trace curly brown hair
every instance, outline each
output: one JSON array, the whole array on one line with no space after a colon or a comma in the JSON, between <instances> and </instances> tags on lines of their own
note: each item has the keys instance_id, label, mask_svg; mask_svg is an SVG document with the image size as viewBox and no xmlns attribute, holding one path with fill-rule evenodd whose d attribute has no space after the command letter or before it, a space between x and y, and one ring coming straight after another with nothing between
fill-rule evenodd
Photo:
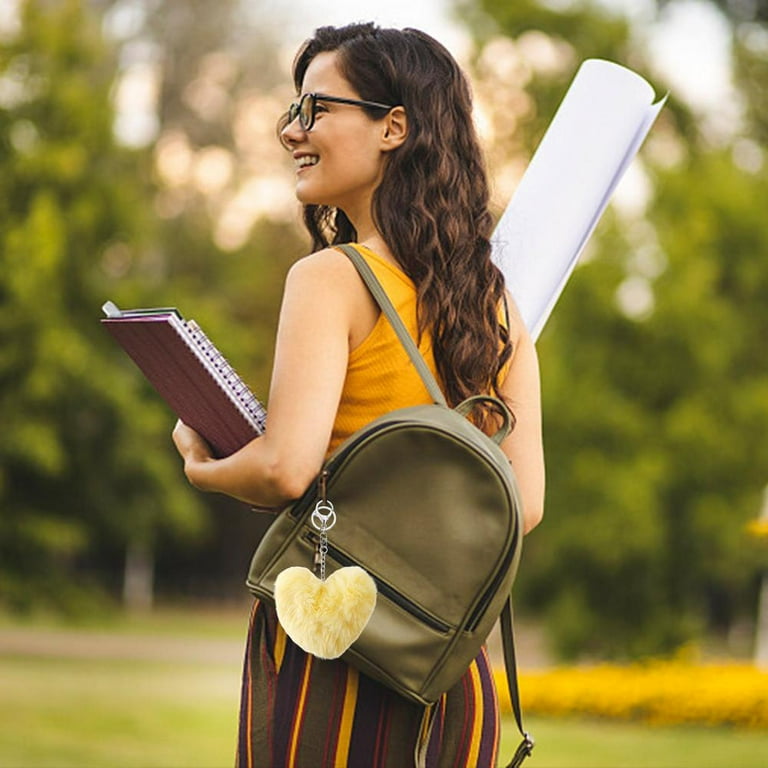
<instances>
[{"instance_id":1,"label":"curly brown hair","mask_svg":"<svg viewBox=\"0 0 768 768\"><path fill-rule=\"evenodd\" d=\"M489 188L482 154L472 119L472 98L467 79L450 53L432 37L416 29L382 29L370 23L339 27L320 27L299 51L294 61L293 80L299 94L309 63L321 52L337 51L340 71L363 100L403 106L408 117L408 135L402 146L388 154L383 177L373 196L373 220L402 269L411 277L417 289L419 333L430 332L437 370L448 402L453 406L475 393L498 393L502 371L512 352L508 329L499 319L499 311L505 299L503 274L491 261L490 238L494 222L488 208ZM357 239L355 229L342 210L321 205L305 205L303 217L316 249ZM381 118L387 110L366 108L371 118ZM485 411L477 421L484 423L490 414Z\"/></svg>"}]
</instances>

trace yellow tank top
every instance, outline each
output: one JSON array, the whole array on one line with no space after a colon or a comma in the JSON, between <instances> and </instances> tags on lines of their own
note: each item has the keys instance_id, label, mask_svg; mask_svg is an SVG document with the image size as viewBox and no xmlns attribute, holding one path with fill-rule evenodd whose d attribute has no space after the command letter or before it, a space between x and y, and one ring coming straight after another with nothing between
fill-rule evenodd
<instances>
[{"instance_id":1,"label":"yellow tank top","mask_svg":"<svg viewBox=\"0 0 768 768\"><path fill-rule=\"evenodd\" d=\"M386 317L382 312L369 335L350 353L346 376L329 446L329 453L356 431L383 414L398 408L428 403L432 401L420 377ZM415 286L406 274L364 246L358 245L360 251L380 282L412 337L417 338L416 306L417 298ZM430 336L425 332L419 342L419 349L429 368L437 377Z\"/></svg>"}]
</instances>

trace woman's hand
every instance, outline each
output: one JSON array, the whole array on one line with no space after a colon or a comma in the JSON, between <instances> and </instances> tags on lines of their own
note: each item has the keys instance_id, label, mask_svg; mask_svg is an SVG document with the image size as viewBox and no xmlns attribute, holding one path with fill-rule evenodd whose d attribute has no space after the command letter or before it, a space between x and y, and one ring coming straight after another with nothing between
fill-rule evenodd
<instances>
[{"instance_id":1,"label":"woman's hand","mask_svg":"<svg viewBox=\"0 0 768 768\"><path fill-rule=\"evenodd\" d=\"M201 490L205 490L199 483L199 470L201 465L215 460L208 444L197 432L180 420L178 420L172 433L173 442L184 461L184 471L190 483Z\"/></svg>"}]
</instances>

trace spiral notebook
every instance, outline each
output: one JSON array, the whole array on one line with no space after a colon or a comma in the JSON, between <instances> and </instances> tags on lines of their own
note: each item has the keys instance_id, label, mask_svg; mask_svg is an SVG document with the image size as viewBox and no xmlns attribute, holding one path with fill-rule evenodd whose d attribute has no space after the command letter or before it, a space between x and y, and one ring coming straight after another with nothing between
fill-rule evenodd
<instances>
[{"instance_id":1,"label":"spiral notebook","mask_svg":"<svg viewBox=\"0 0 768 768\"><path fill-rule=\"evenodd\" d=\"M121 310L112 302L106 302L102 308L106 316L100 322L122 347L180 419L197 431L206 439L217 457L229 456L265 430L266 409L219 351L193 320L185 320L176 308L163 308Z\"/></svg>"}]
</instances>

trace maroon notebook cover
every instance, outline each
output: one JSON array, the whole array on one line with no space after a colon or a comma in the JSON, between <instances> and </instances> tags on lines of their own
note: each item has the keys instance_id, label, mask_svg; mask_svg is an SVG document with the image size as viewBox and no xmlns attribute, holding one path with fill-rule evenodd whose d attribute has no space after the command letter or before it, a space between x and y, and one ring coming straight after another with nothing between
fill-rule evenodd
<instances>
[{"instance_id":1,"label":"maroon notebook cover","mask_svg":"<svg viewBox=\"0 0 768 768\"><path fill-rule=\"evenodd\" d=\"M101 320L107 330L124 349L179 418L202 435L210 445L215 455L221 457L229 455L263 432L264 409L206 337L207 349L195 348L194 337L178 326L185 323L167 314L126 315L121 317L108 317ZM208 365L201 360L201 355L206 358ZM211 371L214 360L217 370Z\"/></svg>"}]
</instances>

